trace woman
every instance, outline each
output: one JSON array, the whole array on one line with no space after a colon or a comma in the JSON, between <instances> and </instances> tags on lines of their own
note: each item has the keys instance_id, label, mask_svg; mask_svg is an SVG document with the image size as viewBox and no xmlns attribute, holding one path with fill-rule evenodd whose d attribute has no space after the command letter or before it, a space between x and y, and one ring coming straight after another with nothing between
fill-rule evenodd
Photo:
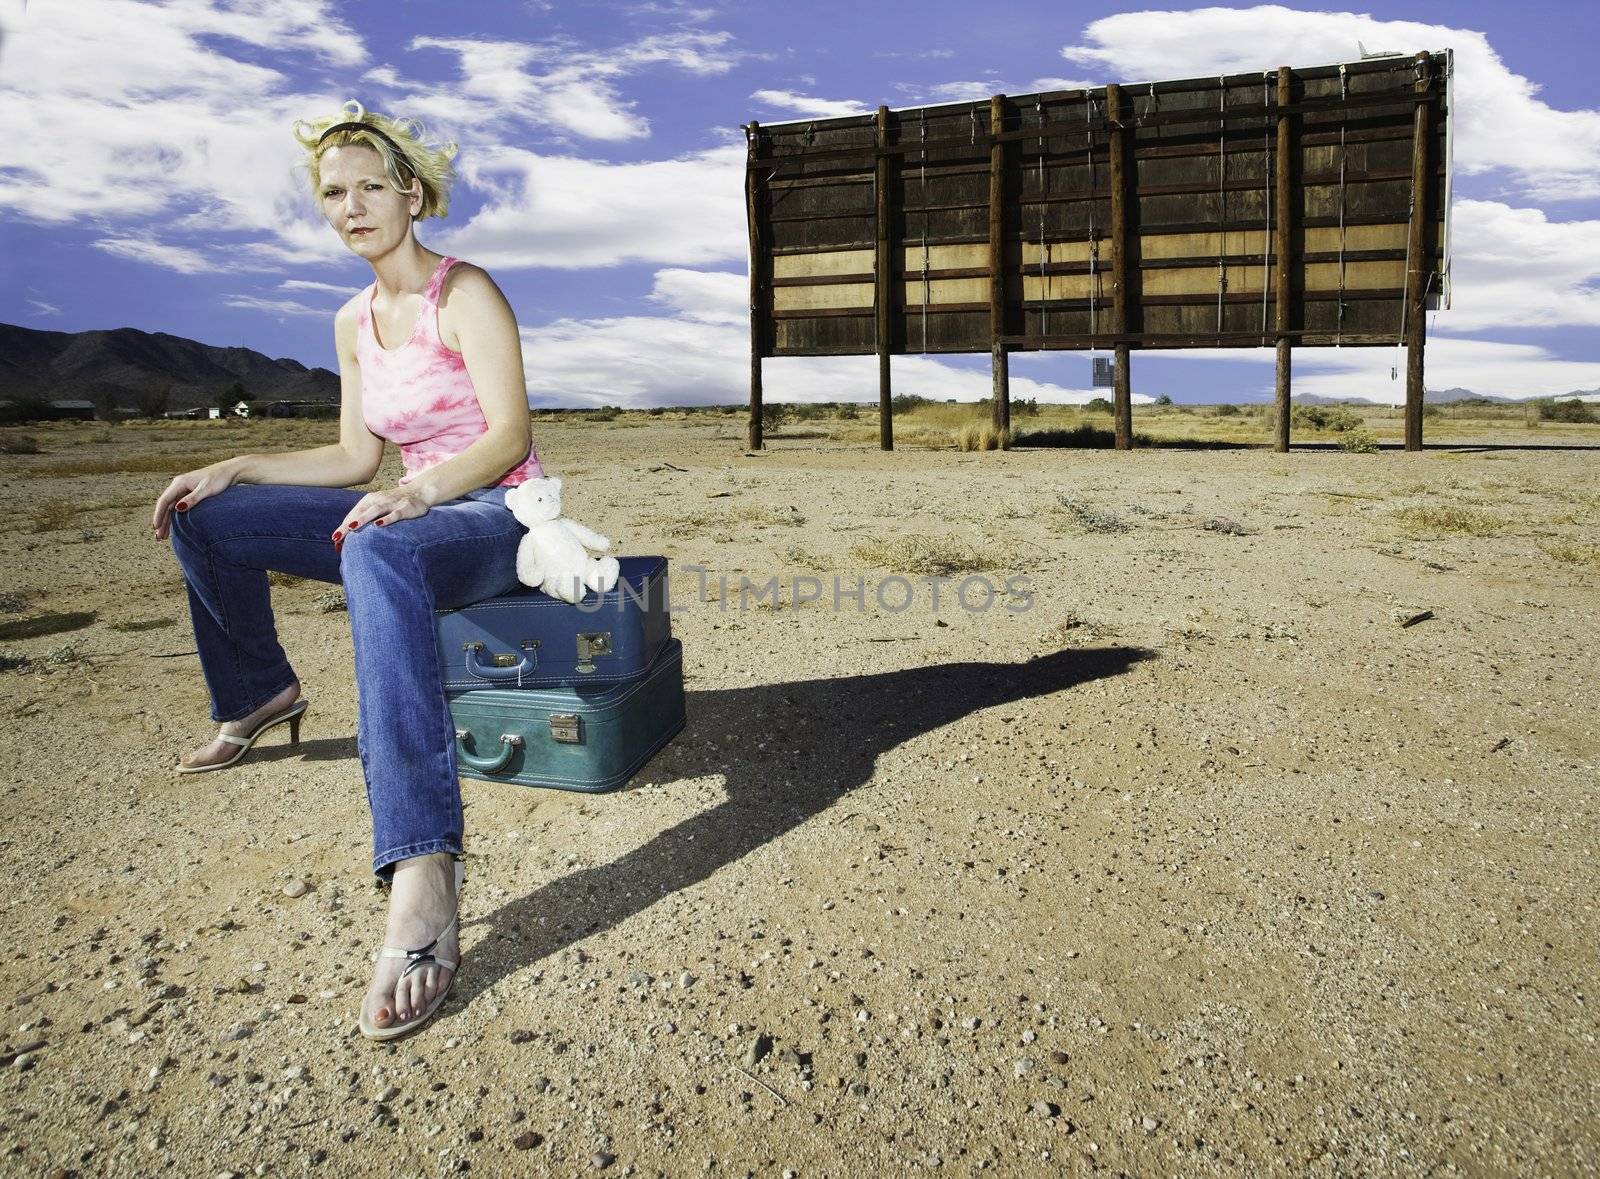
<instances>
[{"instance_id":1,"label":"woman","mask_svg":"<svg viewBox=\"0 0 1600 1179\"><path fill-rule=\"evenodd\" d=\"M236 763L268 727L287 722L295 743L306 701L275 633L267 580L269 569L344 585L352 633L359 706L357 741L373 821L375 874L391 886L386 938L359 1022L364 1035L385 1040L420 1027L445 999L459 965L456 913L464 835L453 729L437 660L432 610L493 597L517 586L516 551L524 530L504 504L505 489L543 473L532 443L517 325L506 299L484 270L427 249L415 239L415 222L447 211L455 144L425 145L417 121L388 119L349 101L336 118L296 124L318 208L348 249L370 264L376 279L335 314L342 393L338 442L290 453L236 456L175 477L155 503L153 533L170 540L184 573L201 664L221 731L213 741L179 760L178 773L215 771ZM394 487L347 491L376 477L386 438L399 443L405 472Z\"/></svg>"}]
</instances>

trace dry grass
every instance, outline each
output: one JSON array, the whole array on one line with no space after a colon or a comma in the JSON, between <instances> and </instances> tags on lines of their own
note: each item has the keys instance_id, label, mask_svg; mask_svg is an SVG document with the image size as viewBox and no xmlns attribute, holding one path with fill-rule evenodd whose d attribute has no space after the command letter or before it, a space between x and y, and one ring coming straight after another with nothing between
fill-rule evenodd
<instances>
[{"instance_id":1,"label":"dry grass","mask_svg":"<svg viewBox=\"0 0 1600 1179\"><path fill-rule=\"evenodd\" d=\"M958 448L963 451L986 451L998 449L1009 449L1012 442L1012 432L1008 429L996 429L992 422L969 422L953 435Z\"/></svg>"},{"instance_id":2,"label":"dry grass","mask_svg":"<svg viewBox=\"0 0 1600 1179\"><path fill-rule=\"evenodd\" d=\"M33 435L18 433L11 430L0 430L0 454L17 455L35 455L43 452L38 441Z\"/></svg>"},{"instance_id":3,"label":"dry grass","mask_svg":"<svg viewBox=\"0 0 1600 1179\"><path fill-rule=\"evenodd\" d=\"M164 454L138 453L42 464L30 469L26 474L36 478L138 473L157 473L172 476L232 457L241 452L236 449L205 454L171 452Z\"/></svg>"},{"instance_id":4,"label":"dry grass","mask_svg":"<svg viewBox=\"0 0 1600 1179\"><path fill-rule=\"evenodd\" d=\"M833 562L828 558L816 554L798 545L790 545L784 550L783 559L791 565L818 571L830 571L835 567Z\"/></svg>"},{"instance_id":5,"label":"dry grass","mask_svg":"<svg viewBox=\"0 0 1600 1179\"><path fill-rule=\"evenodd\" d=\"M1096 508L1066 495L1060 495L1057 502L1055 523L1058 530L1069 529L1084 533L1101 534L1115 534L1129 531L1131 526L1114 513Z\"/></svg>"},{"instance_id":6,"label":"dry grass","mask_svg":"<svg viewBox=\"0 0 1600 1179\"><path fill-rule=\"evenodd\" d=\"M1587 567L1600 570L1600 546L1568 541L1542 542L1540 547L1548 555L1559 562Z\"/></svg>"},{"instance_id":7,"label":"dry grass","mask_svg":"<svg viewBox=\"0 0 1600 1179\"><path fill-rule=\"evenodd\" d=\"M108 625L111 630L122 633L139 633L175 625L176 620L172 618L153 618L155 619L132 620L113 622Z\"/></svg>"},{"instance_id":8,"label":"dry grass","mask_svg":"<svg viewBox=\"0 0 1600 1179\"><path fill-rule=\"evenodd\" d=\"M735 524L749 524L757 526L796 525L805 523L805 517L792 508L776 508L761 504L736 505L728 510L702 510L680 517L658 517L652 522L664 525L670 535L683 537L725 531Z\"/></svg>"},{"instance_id":9,"label":"dry grass","mask_svg":"<svg viewBox=\"0 0 1600 1179\"><path fill-rule=\"evenodd\" d=\"M939 576L1001 568L1003 564L982 549L963 541L944 537L907 536L881 540L870 540L856 543L851 550L852 555L870 565L906 573Z\"/></svg>"},{"instance_id":10,"label":"dry grass","mask_svg":"<svg viewBox=\"0 0 1600 1179\"><path fill-rule=\"evenodd\" d=\"M271 569L268 573L268 586L289 588L300 585L308 579L302 577Z\"/></svg>"},{"instance_id":11,"label":"dry grass","mask_svg":"<svg viewBox=\"0 0 1600 1179\"><path fill-rule=\"evenodd\" d=\"M1507 526L1507 521L1490 513L1454 506L1420 506L1397 509L1390 518L1406 531L1416 534L1451 534L1477 536L1493 535Z\"/></svg>"},{"instance_id":12,"label":"dry grass","mask_svg":"<svg viewBox=\"0 0 1600 1179\"><path fill-rule=\"evenodd\" d=\"M32 506L27 513L0 524L0 532L21 532L31 535L47 532L81 528L89 517L105 512L122 512L135 508L148 508L153 506L154 496L140 495L90 501L64 497L55 497L43 500Z\"/></svg>"}]
</instances>

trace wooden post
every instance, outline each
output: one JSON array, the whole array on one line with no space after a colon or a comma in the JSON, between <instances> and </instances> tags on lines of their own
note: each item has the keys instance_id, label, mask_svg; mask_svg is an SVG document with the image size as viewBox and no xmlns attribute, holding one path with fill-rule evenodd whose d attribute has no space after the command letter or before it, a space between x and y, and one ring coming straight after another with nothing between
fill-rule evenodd
<instances>
[{"instance_id":1,"label":"wooden post","mask_svg":"<svg viewBox=\"0 0 1600 1179\"><path fill-rule=\"evenodd\" d=\"M892 210L889 157L880 152L875 165L876 214L875 303L875 339L878 358L880 449L893 450L891 365L893 314L897 302L894 289L897 270L893 257ZM877 146L881 149L889 147L889 109L881 104L877 111Z\"/></svg>"},{"instance_id":2,"label":"wooden post","mask_svg":"<svg viewBox=\"0 0 1600 1179\"><path fill-rule=\"evenodd\" d=\"M1005 96L991 96L990 111L991 149L990 156L988 226L989 306L990 317L992 378L991 423L1003 439L1008 437L1010 423L1008 354L1001 337L1005 335L1006 280L1005 267L1004 217L1005 186L1004 181L1005 145L996 138L1003 128L1005 113Z\"/></svg>"},{"instance_id":3,"label":"wooden post","mask_svg":"<svg viewBox=\"0 0 1600 1179\"><path fill-rule=\"evenodd\" d=\"M1298 145L1291 114L1280 113L1276 119L1275 206L1277 218L1271 245L1275 258L1275 289L1276 369L1275 402L1276 416L1274 450L1287 453L1290 445L1291 393L1291 341L1288 334L1293 328L1291 312L1293 307L1292 266L1293 230L1298 217L1293 181ZM1292 70L1288 67L1280 67L1277 74L1276 102L1281 111L1292 103Z\"/></svg>"},{"instance_id":4,"label":"wooden post","mask_svg":"<svg viewBox=\"0 0 1600 1179\"><path fill-rule=\"evenodd\" d=\"M1410 211L1407 252L1409 264L1405 278L1405 339L1407 358L1405 422L1405 450L1421 452L1424 396L1425 298L1428 279L1434 269L1433 234L1429 232L1432 219L1433 100L1418 102L1414 109L1412 165L1412 207ZM1432 89L1433 65L1430 53L1417 53L1416 92L1426 94Z\"/></svg>"},{"instance_id":5,"label":"wooden post","mask_svg":"<svg viewBox=\"0 0 1600 1179\"><path fill-rule=\"evenodd\" d=\"M749 450L760 450L763 446L762 419L762 357L765 341L766 304L763 277L762 252L759 225L762 208L761 194L765 187L754 164L760 159L759 138L759 124L753 120L747 127L747 153L746 196L749 242L749 290L751 323L750 400L747 439Z\"/></svg>"},{"instance_id":6,"label":"wooden post","mask_svg":"<svg viewBox=\"0 0 1600 1179\"><path fill-rule=\"evenodd\" d=\"M1111 84L1106 87L1106 118L1110 133L1109 139L1112 265L1113 281L1112 332L1119 336L1129 332L1130 281L1133 246L1129 225L1129 207L1135 198L1129 184L1133 171L1130 148L1131 130L1122 126L1122 92L1119 86ZM1125 450L1132 448L1131 408L1130 347L1125 341L1114 345L1114 444L1116 449Z\"/></svg>"}]
</instances>

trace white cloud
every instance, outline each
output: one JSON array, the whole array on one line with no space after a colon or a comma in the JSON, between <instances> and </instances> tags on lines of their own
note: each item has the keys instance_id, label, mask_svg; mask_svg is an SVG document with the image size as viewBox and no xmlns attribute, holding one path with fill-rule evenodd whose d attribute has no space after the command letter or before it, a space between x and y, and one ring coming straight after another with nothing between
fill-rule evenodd
<instances>
[{"instance_id":1,"label":"white cloud","mask_svg":"<svg viewBox=\"0 0 1600 1179\"><path fill-rule=\"evenodd\" d=\"M1452 308L1440 312L1437 323L1440 330L1455 332L1502 326L1600 325L1600 220L1553 222L1537 208L1514 208L1498 202L1460 200L1453 207Z\"/></svg>"},{"instance_id":2,"label":"white cloud","mask_svg":"<svg viewBox=\"0 0 1600 1179\"><path fill-rule=\"evenodd\" d=\"M331 309L327 306L311 306L291 300L277 300L242 294L236 294L223 297L224 304L231 307L260 311L279 316L288 315L329 318Z\"/></svg>"},{"instance_id":3,"label":"white cloud","mask_svg":"<svg viewBox=\"0 0 1600 1179\"><path fill-rule=\"evenodd\" d=\"M632 261L679 264L701 264L747 258L747 237L742 183L746 154L742 144L699 151L675 159L620 164L506 148L482 150L461 165L464 177L502 192L459 230L448 234L440 248L487 266L605 267Z\"/></svg>"},{"instance_id":4,"label":"white cloud","mask_svg":"<svg viewBox=\"0 0 1600 1179\"><path fill-rule=\"evenodd\" d=\"M1431 389L1465 388L1481 394L1505 397L1527 397L1556 394L1600 386L1600 362L1565 360L1538 345L1438 337L1428 340L1425 355L1426 386ZM1361 397L1381 403L1402 404L1405 398L1404 354L1399 357L1397 379L1391 379L1391 368L1398 362L1396 349L1322 349L1302 349L1295 353L1294 389L1296 393Z\"/></svg>"},{"instance_id":5,"label":"white cloud","mask_svg":"<svg viewBox=\"0 0 1600 1179\"><path fill-rule=\"evenodd\" d=\"M205 274L229 268L217 265L212 259L197 251L162 243L149 236L124 236L98 239L92 243L94 247L112 255L151 264L183 274Z\"/></svg>"},{"instance_id":6,"label":"white cloud","mask_svg":"<svg viewBox=\"0 0 1600 1179\"><path fill-rule=\"evenodd\" d=\"M650 121L616 91L616 80L660 64L701 77L727 73L743 55L729 47L731 33L682 31L649 36L608 50L586 51L567 37L531 43L467 38L414 37L411 49L436 48L457 53L462 74L460 95L480 105L484 114L495 120L515 118L559 128L590 139L617 141L648 137Z\"/></svg>"},{"instance_id":7,"label":"white cloud","mask_svg":"<svg viewBox=\"0 0 1600 1179\"><path fill-rule=\"evenodd\" d=\"M159 5L116 0L75 0L70 4L34 5L26 20L6 33L5 73L0 74L0 125L7 127L8 151L0 166L0 207L23 220L46 224L105 219L121 223L164 213L170 226L200 228L216 239L224 234L272 232L288 219L297 190L289 169L299 151L288 131L293 119L340 101L287 95L280 72L227 55L210 43L218 37L256 47L315 54L326 64L344 69L363 60L360 43L327 4L307 0L220 8L199 2ZM187 212L171 218L173 206Z\"/></svg>"},{"instance_id":8,"label":"white cloud","mask_svg":"<svg viewBox=\"0 0 1600 1179\"><path fill-rule=\"evenodd\" d=\"M704 323L744 325L748 331L749 317L749 277L744 273L713 272L676 268L658 270L654 275L655 285L648 298L669 308L683 318Z\"/></svg>"},{"instance_id":9,"label":"white cloud","mask_svg":"<svg viewBox=\"0 0 1600 1179\"><path fill-rule=\"evenodd\" d=\"M678 316L636 316L561 320L522 331L528 387L534 404L614 404L628 406L745 402L749 392L749 328L744 304L747 281L744 275L669 269L658 272L651 299L679 311ZM764 394L769 400L791 402L877 399L877 358L865 357L768 358L763 365ZM924 356L896 356L891 363L895 387L932 398L974 401L990 394L990 377L986 371L964 370ZM1082 402L1105 391L1071 389L1012 375L1012 398L1037 398L1042 401Z\"/></svg>"},{"instance_id":10,"label":"white cloud","mask_svg":"<svg viewBox=\"0 0 1600 1179\"><path fill-rule=\"evenodd\" d=\"M331 293L345 298L349 298L364 288L306 280L291 279L279 283L279 289L288 290L298 290Z\"/></svg>"},{"instance_id":11,"label":"white cloud","mask_svg":"<svg viewBox=\"0 0 1600 1179\"><path fill-rule=\"evenodd\" d=\"M62 314L62 308L41 300L34 299L30 297L25 300L34 309L33 314L39 316L53 316Z\"/></svg>"},{"instance_id":12,"label":"white cloud","mask_svg":"<svg viewBox=\"0 0 1600 1179\"><path fill-rule=\"evenodd\" d=\"M798 118L815 118L822 119L872 113L875 108L855 100L833 100L818 98L791 91L763 89L754 92L749 96L768 109L791 113Z\"/></svg>"},{"instance_id":13,"label":"white cloud","mask_svg":"<svg viewBox=\"0 0 1600 1179\"><path fill-rule=\"evenodd\" d=\"M1061 55L1076 63L1104 68L1110 82L1180 79L1263 70L1281 65L1308 66L1350 61L1358 58L1357 42L1407 53L1453 48L1455 52L1454 162L1464 175L1507 169L1537 199L1577 199L1600 195L1600 109L1557 110L1537 98L1538 85L1506 67L1483 33L1441 24L1377 19L1369 15L1345 12L1302 12L1274 4L1253 7L1131 12L1101 18L1085 27L1082 43L1064 48Z\"/></svg>"}]
</instances>

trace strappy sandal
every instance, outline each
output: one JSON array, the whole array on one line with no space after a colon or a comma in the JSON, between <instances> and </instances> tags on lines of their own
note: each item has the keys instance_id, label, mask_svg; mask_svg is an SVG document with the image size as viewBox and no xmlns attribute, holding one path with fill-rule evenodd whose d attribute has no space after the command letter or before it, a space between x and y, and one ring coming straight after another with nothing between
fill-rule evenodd
<instances>
[{"instance_id":1,"label":"strappy sandal","mask_svg":"<svg viewBox=\"0 0 1600 1179\"><path fill-rule=\"evenodd\" d=\"M218 770L234 765L243 758L257 740L271 727L286 722L290 723L290 744L298 746L301 719L309 703L307 698L301 697L286 709L266 719L249 736L237 736L224 733L218 733L220 739L240 747L233 755L224 761L188 766L178 763L174 768L178 774L197 773Z\"/></svg>"},{"instance_id":2,"label":"strappy sandal","mask_svg":"<svg viewBox=\"0 0 1600 1179\"><path fill-rule=\"evenodd\" d=\"M419 1015L383 1028L370 1022L366 1015L364 1002L358 1028L366 1038L378 1041L387 1041L412 1032L427 1023L452 992L460 960L454 961L436 956L432 951L449 930L456 925L459 915L459 903L465 877L464 862L458 858L454 863L458 912L435 939L419 949L412 950L383 946L378 957L409 959L396 981L396 985L415 969L432 963L450 971L448 984ZM389 1007L393 1011L392 995Z\"/></svg>"}]
</instances>

